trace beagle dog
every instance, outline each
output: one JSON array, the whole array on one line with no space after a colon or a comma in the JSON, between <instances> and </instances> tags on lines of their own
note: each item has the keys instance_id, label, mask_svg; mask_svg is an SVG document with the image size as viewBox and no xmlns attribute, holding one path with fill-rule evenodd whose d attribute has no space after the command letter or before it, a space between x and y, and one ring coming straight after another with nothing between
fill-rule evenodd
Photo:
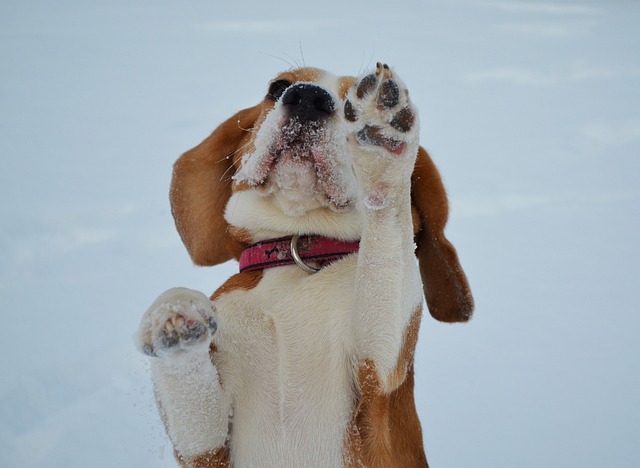
<instances>
[{"instance_id":1,"label":"beagle dog","mask_svg":"<svg viewBox=\"0 0 640 468\"><path fill-rule=\"evenodd\" d=\"M183 154L175 163L170 195L172 211L179 234L195 265L212 266L236 258L241 268L209 297L182 287L164 292L145 313L136 337L138 348L149 356L158 407L179 463L186 467L427 467L413 393L413 361L424 297L432 316L444 322L467 322L473 311L473 299L455 250L443 234L449 210L443 183L428 153L419 146L418 114L401 79L386 65L378 64L375 70L360 77L339 77L318 69L304 68L284 72L271 81L263 101L232 116L196 147Z\"/></svg>"}]
</instances>

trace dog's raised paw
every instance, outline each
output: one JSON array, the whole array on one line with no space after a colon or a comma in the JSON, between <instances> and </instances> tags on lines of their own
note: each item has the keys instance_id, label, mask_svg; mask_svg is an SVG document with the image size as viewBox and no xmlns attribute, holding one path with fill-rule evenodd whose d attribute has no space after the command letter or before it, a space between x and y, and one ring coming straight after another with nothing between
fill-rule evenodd
<instances>
[{"instance_id":1,"label":"dog's raised paw","mask_svg":"<svg viewBox=\"0 0 640 468\"><path fill-rule=\"evenodd\" d=\"M185 288L173 288L160 295L144 314L137 334L135 338L137 346L145 355L156 357L193 349L207 348L213 335L217 329L217 323L214 317L215 306L203 293Z\"/></svg>"},{"instance_id":2,"label":"dog's raised paw","mask_svg":"<svg viewBox=\"0 0 640 468\"><path fill-rule=\"evenodd\" d=\"M408 90L399 78L387 64L378 63L374 72L365 75L356 81L355 85L349 91L344 104L344 118L356 126L355 139L360 146L375 149L383 149L389 154L396 156L403 155L408 146L416 149L412 142L416 127L417 113L410 101Z\"/></svg>"}]
</instances>

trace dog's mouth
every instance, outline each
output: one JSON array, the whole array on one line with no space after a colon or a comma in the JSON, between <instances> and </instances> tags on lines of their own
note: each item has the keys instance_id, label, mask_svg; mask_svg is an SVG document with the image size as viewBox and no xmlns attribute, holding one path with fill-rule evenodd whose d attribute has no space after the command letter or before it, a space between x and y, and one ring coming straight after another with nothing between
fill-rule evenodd
<instances>
[{"instance_id":1,"label":"dog's mouth","mask_svg":"<svg viewBox=\"0 0 640 468\"><path fill-rule=\"evenodd\" d=\"M274 155L275 161L279 160L283 157L292 159L296 161L315 161L320 158L327 144L327 129L324 122L316 121L311 121L301 122L297 119L293 118L284 124L270 147L269 152Z\"/></svg>"},{"instance_id":2,"label":"dog's mouth","mask_svg":"<svg viewBox=\"0 0 640 468\"><path fill-rule=\"evenodd\" d=\"M263 147L260 134L256 140L256 153L243 161L244 180L265 194L273 194L278 198L299 205L302 211L312 208L314 203L336 210L342 210L353 203L353 197L344 173L350 171L345 166L343 145L338 142L344 141L326 121L301 121L295 118L284 118L269 131L268 127L260 130L271 136ZM262 145L263 151L258 150Z\"/></svg>"}]
</instances>

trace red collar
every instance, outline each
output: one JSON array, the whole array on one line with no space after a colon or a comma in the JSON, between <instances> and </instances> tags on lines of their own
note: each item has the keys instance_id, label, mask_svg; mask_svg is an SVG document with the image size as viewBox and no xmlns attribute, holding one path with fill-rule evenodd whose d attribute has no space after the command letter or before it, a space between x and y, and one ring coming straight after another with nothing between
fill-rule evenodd
<instances>
[{"instance_id":1,"label":"red collar","mask_svg":"<svg viewBox=\"0 0 640 468\"><path fill-rule=\"evenodd\" d=\"M244 272L279 266L296 264L306 271L311 272L319 270L309 266L304 262L317 262L324 266L347 255L358 251L359 241L346 242L324 237L314 236L289 236L259 242L248 247L242 252L240 259L240 272Z\"/></svg>"}]
</instances>

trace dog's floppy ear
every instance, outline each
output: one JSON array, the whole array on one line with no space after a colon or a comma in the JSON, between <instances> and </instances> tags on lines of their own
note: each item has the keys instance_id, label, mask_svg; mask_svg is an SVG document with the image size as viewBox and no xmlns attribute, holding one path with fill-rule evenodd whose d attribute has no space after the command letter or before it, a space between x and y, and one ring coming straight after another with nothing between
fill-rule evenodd
<instances>
[{"instance_id":1,"label":"dog's floppy ear","mask_svg":"<svg viewBox=\"0 0 640 468\"><path fill-rule=\"evenodd\" d=\"M448 203L445 189L437 169L426 151L420 146L412 178L412 201L420 219L420 226L416 235L417 253L428 307L431 314L435 319L445 322L463 322L469 320L473 311L474 303L467 279L461 267L454 247L445 237L444 230L448 217Z\"/></svg>"},{"instance_id":2,"label":"dog's floppy ear","mask_svg":"<svg viewBox=\"0 0 640 468\"><path fill-rule=\"evenodd\" d=\"M195 265L208 266L215 265L226 261L233 257L232 240L229 236L227 223L224 218L225 206L231 195L232 177L235 173L234 159L233 155L246 144L250 136L249 131L253 126L261 111L260 105L240 111L223 123L209 136L197 146L183 154L174 165L170 194L172 213L179 233Z\"/></svg>"}]
</instances>

